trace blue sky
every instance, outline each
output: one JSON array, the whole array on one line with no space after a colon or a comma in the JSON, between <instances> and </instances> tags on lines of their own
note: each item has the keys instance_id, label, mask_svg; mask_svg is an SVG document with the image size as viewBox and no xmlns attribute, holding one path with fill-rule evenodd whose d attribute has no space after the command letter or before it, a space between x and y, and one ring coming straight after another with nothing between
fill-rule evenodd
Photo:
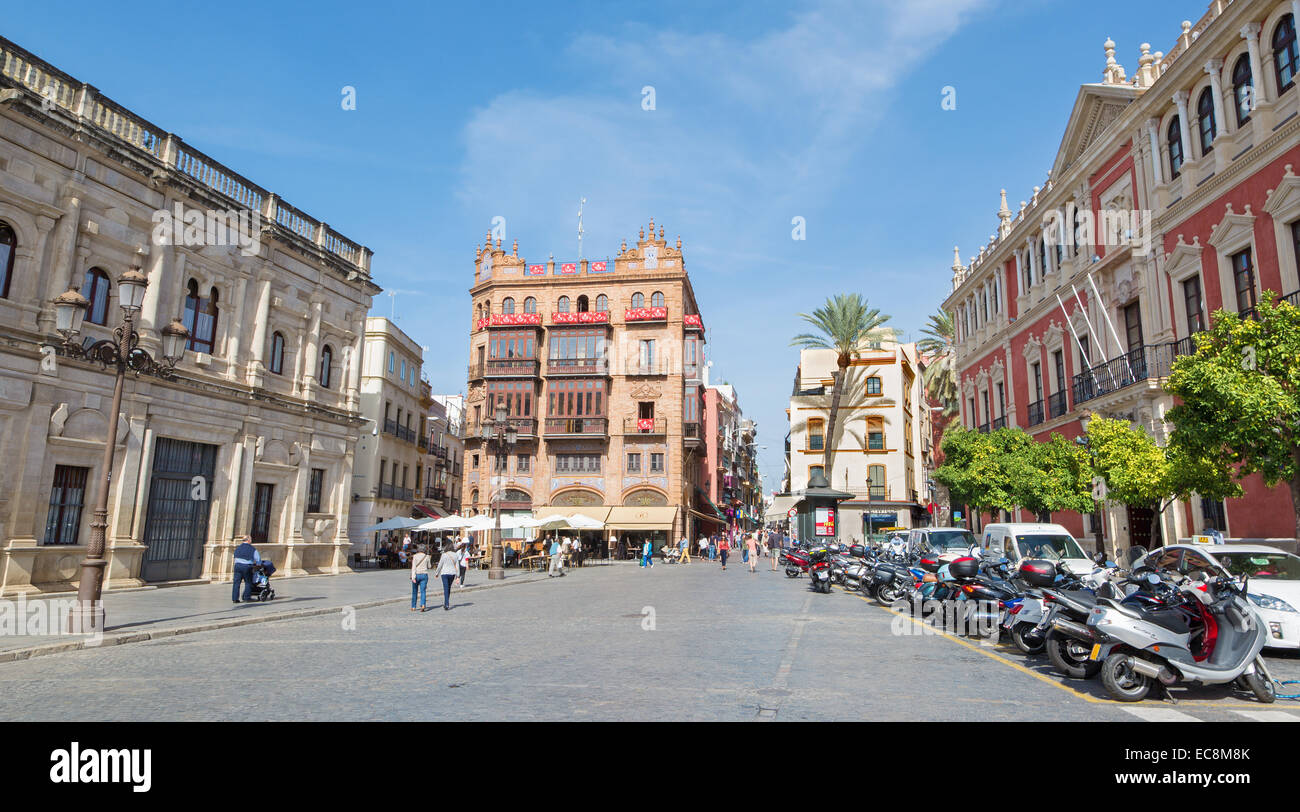
<instances>
[{"instance_id":1,"label":"blue sky","mask_svg":"<svg viewBox=\"0 0 1300 812\"><path fill-rule=\"evenodd\" d=\"M1204 13L1202 1L918 0L875 2L722 3L703 0L601 3L339 3L322 1L171 5L165 13L135 13L111 3L8 4L2 34L374 251L374 278L398 297L377 296L374 307L427 347L425 373L437 391L464 391L473 252L497 215L529 262L576 257L576 203L586 196L584 255L610 257L652 217L670 240L679 235L709 335L713 377L736 385L743 409L759 423L760 461L769 491L780 485L787 397L798 356L788 338L803 330L797 316L836 292L860 291L913 339L949 289L953 244L969 259L995 230L1000 187L1015 210L1047 176L1080 83L1100 81L1106 37L1116 40L1118 61L1133 75L1141 41L1164 53L1173 47L1181 21ZM806 240L791 240L792 217L806 218ZM356 110L340 108L344 85L356 88ZM943 87L956 88L956 110L941 109ZM645 85L655 88L655 110L641 108Z\"/></svg>"}]
</instances>

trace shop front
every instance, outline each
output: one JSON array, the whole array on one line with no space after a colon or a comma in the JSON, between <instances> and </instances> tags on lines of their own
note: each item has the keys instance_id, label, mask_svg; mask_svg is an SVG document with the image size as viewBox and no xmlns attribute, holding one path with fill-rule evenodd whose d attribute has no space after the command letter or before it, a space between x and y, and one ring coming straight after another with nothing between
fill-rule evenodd
<instances>
[{"instance_id":1,"label":"shop front","mask_svg":"<svg viewBox=\"0 0 1300 812\"><path fill-rule=\"evenodd\" d=\"M662 547L674 540L672 535L676 527L679 508L675 506L616 506L611 508L606 522L608 535L612 542L629 557L636 556L646 540L650 541L653 552L657 554Z\"/></svg>"}]
</instances>

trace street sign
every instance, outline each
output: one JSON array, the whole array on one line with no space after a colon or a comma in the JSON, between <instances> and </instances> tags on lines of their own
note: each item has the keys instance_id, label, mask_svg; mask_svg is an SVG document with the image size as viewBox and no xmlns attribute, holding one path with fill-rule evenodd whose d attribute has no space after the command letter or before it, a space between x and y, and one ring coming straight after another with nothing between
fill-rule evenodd
<instances>
[{"instance_id":1,"label":"street sign","mask_svg":"<svg viewBox=\"0 0 1300 812\"><path fill-rule=\"evenodd\" d=\"M787 514L788 518L792 518L796 517L798 509L794 508L789 509Z\"/></svg>"}]
</instances>

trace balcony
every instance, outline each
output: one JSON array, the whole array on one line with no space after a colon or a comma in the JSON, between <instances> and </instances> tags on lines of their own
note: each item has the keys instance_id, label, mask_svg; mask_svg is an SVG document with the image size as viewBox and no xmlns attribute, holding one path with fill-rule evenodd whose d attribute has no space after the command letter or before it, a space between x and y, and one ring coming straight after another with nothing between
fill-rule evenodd
<instances>
[{"instance_id":1,"label":"balcony","mask_svg":"<svg viewBox=\"0 0 1300 812\"><path fill-rule=\"evenodd\" d=\"M550 358L547 362L547 376L568 376L609 377L609 360L602 358L576 358L572 359L556 358Z\"/></svg>"},{"instance_id":2,"label":"balcony","mask_svg":"<svg viewBox=\"0 0 1300 812\"><path fill-rule=\"evenodd\" d=\"M632 308L625 310L624 318L625 322L666 322L668 317L668 309L665 307L642 307L640 308Z\"/></svg>"},{"instance_id":3,"label":"balcony","mask_svg":"<svg viewBox=\"0 0 1300 812\"><path fill-rule=\"evenodd\" d=\"M699 446L703 440L703 433L701 424L697 422L685 422L683 425L683 437L687 444Z\"/></svg>"},{"instance_id":4,"label":"balcony","mask_svg":"<svg viewBox=\"0 0 1300 812\"><path fill-rule=\"evenodd\" d=\"M985 434L989 433L990 429L990 424L986 422L978 426L978 431Z\"/></svg>"},{"instance_id":5,"label":"balcony","mask_svg":"<svg viewBox=\"0 0 1300 812\"><path fill-rule=\"evenodd\" d=\"M507 418L508 424L515 429L520 438L536 438L537 434L537 420L532 418L511 416Z\"/></svg>"},{"instance_id":6,"label":"balcony","mask_svg":"<svg viewBox=\"0 0 1300 812\"><path fill-rule=\"evenodd\" d=\"M468 364L467 378L470 382L482 379L484 376L484 363L482 362Z\"/></svg>"},{"instance_id":7,"label":"balcony","mask_svg":"<svg viewBox=\"0 0 1300 812\"><path fill-rule=\"evenodd\" d=\"M384 432L403 440L414 444L418 441L414 430L404 426L400 425L395 421L387 418L384 422Z\"/></svg>"},{"instance_id":8,"label":"balcony","mask_svg":"<svg viewBox=\"0 0 1300 812\"><path fill-rule=\"evenodd\" d=\"M1300 307L1300 289L1281 298L1281 300L1290 304L1296 307Z\"/></svg>"},{"instance_id":9,"label":"balcony","mask_svg":"<svg viewBox=\"0 0 1300 812\"><path fill-rule=\"evenodd\" d=\"M389 483L385 483L380 486L379 491L379 498L399 501L410 502L414 500L414 491L409 488L399 487Z\"/></svg>"},{"instance_id":10,"label":"balcony","mask_svg":"<svg viewBox=\"0 0 1300 812\"><path fill-rule=\"evenodd\" d=\"M538 358L526 358L498 359L488 359L483 377L493 378L538 377L540 366Z\"/></svg>"},{"instance_id":11,"label":"balcony","mask_svg":"<svg viewBox=\"0 0 1300 812\"><path fill-rule=\"evenodd\" d=\"M867 495L870 500L875 501L888 500L890 497L890 489L888 485L871 485L867 487Z\"/></svg>"},{"instance_id":12,"label":"balcony","mask_svg":"<svg viewBox=\"0 0 1300 812\"><path fill-rule=\"evenodd\" d=\"M1048 413L1050 418L1056 418L1065 415L1068 410L1065 391L1061 390L1049 396L1048 401Z\"/></svg>"},{"instance_id":13,"label":"balcony","mask_svg":"<svg viewBox=\"0 0 1300 812\"><path fill-rule=\"evenodd\" d=\"M487 328L510 327L535 327L540 330L542 326L542 320L540 314L532 313L514 313L510 314L494 314L489 317L476 319L473 327L477 331Z\"/></svg>"},{"instance_id":14,"label":"balcony","mask_svg":"<svg viewBox=\"0 0 1300 812\"><path fill-rule=\"evenodd\" d=\"M431 452L434 456L442 460L447 460L449 456L447 446L436 445L432 447Z\"/></svg>"},{"instance_id":15,"label":"balcony","mask_svg":"<svg viewBox=\"0 0 1300 812\"><path fill-rule=\"evenodd\" d=\"M1007 420L1005 416L997 418L992 422L992 430L996 430L1005 428L1007 424ZM925 452L930 452L929 444L927 441Z\"/></svg>"},{"instance_id":16,"label":"balcony","mask_svg":"<svg viewBox=\"0 0 1300 812\"><path fill-rule=\"evenodd\" d=\"M418 445L421 450L428 452L429 448L429 439L427 436L421 435L418 440Z\"/></svg>"},{"instance_id":17,"label":"balcony","mask_svg":"<svg viewBox=\"0 0 1300 812\"><path fill-rule=\"evenodd\" d=\"M1027 410L1027 425L1032 426L1040 424L1044 422L1044 401L1041 399L1028 404Z\"/></svg>"},{"instance_id":18,"label":"balcony","mask_svg":"<svg viewBox=\"0 0 1300 812\"><path fill-rule=\"evenodd\" d=\"M666 434L666 420L654 418L625 418L623 435L632 435L661 436Z\"/></svg>"},{"instance_id":19,"label":"balcony","mask_svg":"<svg viewBox=\"0 0 1300 812\"><path fill-rule=\"evenodd\" d=\"M551 317L551 323L555 325L570 325L579 324L583 325L600 324L609 325L609 311L588 311L586 312L552 312Z\"/></svg>"},{"instance_id":20,"label":"balcony","mask_svg":"<svg viewBox=\"0 0 1300 812\"><path fill-rule=\"evenodd\" d=\"M544 431L547 438L572 436L581 437L587 437L592 436L603 437L608 435L608 418L598 417L568 418L552 418L548 417L545 421Z\"/></svg>"},{"instance_id":21,"label":"balcony","mask_svg":"<svg viewBox=\"0 0 1300 812\"><path fill-rule=\"evenodd\" d=\"M660 376L669 374L668 365L663 359L654 359L643 362L635 359L628 362L622 373L627 376Z\"/></svg>"},{"instance_id":22,"label":"balcony","mask_svg":"<svg viewBox=\"0 0 1300 812\"><path fill-rule=\"evenodd\" d=\"M1091 368L1073 377L1072 387L1074 400L1076 405L1119 390L1138 382L1168 376L1174 359L1181 355L1187 355L1195 352L1195 341L1190 336L1180 340L1157 345L1144 346Z\"/></svg>"}]
</instances>

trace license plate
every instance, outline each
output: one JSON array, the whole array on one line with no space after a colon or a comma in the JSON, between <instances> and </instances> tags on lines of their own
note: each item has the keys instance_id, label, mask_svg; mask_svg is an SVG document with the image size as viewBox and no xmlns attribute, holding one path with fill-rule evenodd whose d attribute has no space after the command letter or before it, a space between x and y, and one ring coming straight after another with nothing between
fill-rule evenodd
<instances>
[{"instance_id":1,"label":"license plate","mask_svg":"<svg viewBox=\"0 0 1300 812\"><path fill-rule=\"evenodd\" d=\"M1090 660L1096 661L1099 657L1101 649L1101 644L1094 644L1091 650L1089 657Z\"/></svg>"}]
</instances>

